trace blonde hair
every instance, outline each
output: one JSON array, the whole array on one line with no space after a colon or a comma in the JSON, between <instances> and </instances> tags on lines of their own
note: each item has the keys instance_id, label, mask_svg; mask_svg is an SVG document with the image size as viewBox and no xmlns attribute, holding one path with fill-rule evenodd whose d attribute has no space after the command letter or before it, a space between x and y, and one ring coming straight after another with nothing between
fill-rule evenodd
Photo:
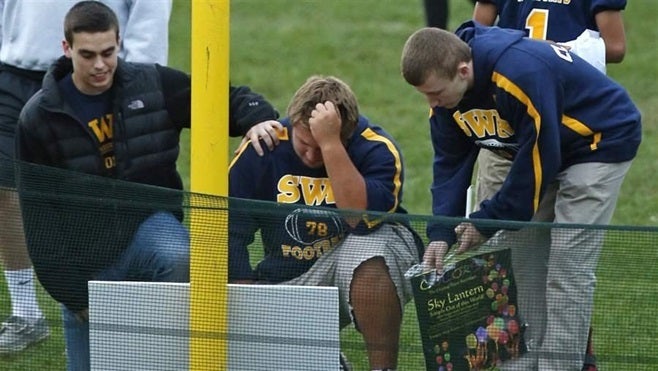
<instances>
[{"instance_id":1,"label":"blonde hair","mask_svg":"<svg viewBox=\"0 0 658 371\"><path fill-rule=\"evenodd\" d=\"M453 33L437 28L427 27L418 30L411 35L405 43L402 53L401 62L401 73L405 80L412 86L421 86L433 72L439 78L453 79L457 73L459 64L463 62L468 62L472 59L470 46Z\"/></svg>"},{"instance_id":2,"label":"blonde hair","mask_svg":"<svg viewBox=\"0 0 658 371\"><path fill-rule=\"evenodd\" d=\"M314 75L307 79L305 83L298 89L292 98L287 109L287 114L293 126L299 124L309 127L308 121L316 105L330 100L336 107L338 111L342 122L341 133L341 140L345 143L355 129L359 119L359 114L358 103L355 95L347 84L338 78L331 76L326 76Z\"/></svg>"}]
</instances>

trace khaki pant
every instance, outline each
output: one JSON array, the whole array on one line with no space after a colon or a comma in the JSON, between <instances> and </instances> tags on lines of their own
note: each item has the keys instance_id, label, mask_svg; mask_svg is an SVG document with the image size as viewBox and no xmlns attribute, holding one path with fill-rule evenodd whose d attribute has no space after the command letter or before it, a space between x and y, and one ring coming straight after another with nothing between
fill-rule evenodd
<instances>
[{"instance_id":1,"label":"khaki pant","mask_svg":"<svg viewBox=\"0 0 658 371\"><path fill-rule=\"evenodd\" d=\"M596 280L595 271L603 243L604 231L600 226L608 224L612 217L623 180L631 164L630 160L622 163L586 163L574 165L560 172L553 183L549 184L532 221L558 223L525 228L518 231L503 231L486 243L512 248L513 268L516 279L520 315L528 326L525 336L530 352L517 361L504 365L502 370L578 371L582 368L593 306L593 299Z\"/></svg>"},{"instance_id":2,"label":"khaki pant","mask_svg":"<svg viewBox=\"0 0 658 371\"><path fill-rule=\"evenodd\" d=\"M477 160L478 165L476 179L475 210L479 209L479 206L482 201L490 199L502 186L511 166L512 162L488 150L481 150Z\"/></svg>"}]
</instances>

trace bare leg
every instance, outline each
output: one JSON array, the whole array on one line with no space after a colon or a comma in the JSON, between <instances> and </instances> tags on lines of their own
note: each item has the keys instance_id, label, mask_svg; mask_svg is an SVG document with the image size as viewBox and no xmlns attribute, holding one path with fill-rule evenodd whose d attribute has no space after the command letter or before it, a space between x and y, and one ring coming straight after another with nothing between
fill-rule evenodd
<instances>
[{"instance_id":1,"label":"bare leg","mask_svg":"<svg viewBox=\"0 0 658 371\"><path fill-rule=\"evenodd\" d=\"M371 369L396 368L399 348L399 338L402 319L402 311L395 286L388 273L388 269L383 258L377 257L364 262L354 272L350 294L354 315L358 328L364 339L367 348Z\"/></svg>"},{"instance_id":2,"label":"bare leg","mask_svg":"<svg viewBox=\"0 0 658 371\"><path fill-rule=\"evenodd\" d=\"M0 222L2 226L0 230L0 254L4 267L4 273L9 291L12 307L12 316L20 317L33 322L43 317L36 298L34 274L27 249L17 191L13 190L0 188Z\"/></svg>"},{"instance_id":3,"label":"bare leg","mask_svg":"<svg viewBox=\"0 0 658 371\"><path fill-rule=\"evenodd\" d=\"M31 264L27 250L23 228L22 218L19 206L18 197L16 190L0 189L0 220L3 225L0 229L0 256L4 265L4 269L9 271L30 268Z\"/></svg>"},{"instance_id":4,"label":"bare leg","mask_svg":"<svg viewBox=\"0 0 658 371\"><path fill-rule=\"evenodd\" d=\"M5 266L4 272L11 300L12 314L6 320L2 321L2 329L0 333L0 354L13 354L21 351L30 345L41 341L49 336L49 328L38 305L36 296L34 275L28 254L25 240L21 215L16 191L0 188L0 240L0 254Z\"/></svg>"}]
</instances>

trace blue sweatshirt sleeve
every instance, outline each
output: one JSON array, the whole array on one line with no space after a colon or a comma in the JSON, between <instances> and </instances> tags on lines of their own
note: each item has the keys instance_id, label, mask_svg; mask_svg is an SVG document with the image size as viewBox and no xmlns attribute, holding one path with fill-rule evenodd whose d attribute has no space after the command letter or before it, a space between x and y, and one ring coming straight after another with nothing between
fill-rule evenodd
<instances>
[{"instance_id":1,"label":"blue sweatshirt sleeve","mask_svg":"<svg viewBox=\"0 0 658 371\"><path fill-rule=\"evenodd\" d=\"M367 210L376 212L395 213L401 210L402 189L404 180L403 161L402 155L396 143L384 130L377 126L371 125L365 117L361 117L355 134L347 148L349 157L364 179L367 193ZM351 233L362 234L370 233L380 226L381 218L375 218L365 215L363 220L351 230Z\"/></svg>"},{"instance_id":2,"label":"blue sweatshirt sleeve","mask_svg":"<svg viewBox=\"0 0 658 371\"><path fill-rule=\"evenodd\" d=\"M431 188L432 200L432 211L434 216L463 217L465 212L466 193L471 181L475 161L479 151L475 144L471 143L454 121L449 110L435 108L432 112L430 118L430 128L432 143L434 149L433 172L433 180ZM434 220L427 225L427 234L430 241L444 241L451 245L457 240L453 229L457 223Z\"/></svg>"},{"instance_id":3,"label":"blue sweatshirt sleeve","mask_svg":"<svg viewBox=\"0 0 658 371\"><path fill-rule=\"evenodd\" d=\"M368 149L361 157L353 157L358 158L357 163L358 170L364 178L366 183L368 202L367 209L372 211L391 212L395 212L400 205L400 201L403 181L403 166L401 153L392 139L372 129L368 129L361 135L368 141L375 144Z\"/></svg>"},{"instance_id":4,"label":"blue sweatshirt sleeve","mask_svg":"<svg viewBox=\"0 0 658 371\"><path fill-rule=\"evenodd\" d=\"M560 85L559 78L551 74L550 69L540 67L536 69L526 68L524 73L513 77L495 71L492 78L496 88L497 111L514 127L518 150L508 175L500 190L492 199L483 202L480 209L469 216L472 218L529 221L538 208L542 194L548 183L554 179L561 166L560 129L562 118L564 94Z\"/></svg>"},{"instance_id":5,"label":"blue sweatshirt sleeve","mask_svg":"<svg viewBox=\"0 0 658 371\"><path fill-rule=\"evenodd\" d=\"M257 155L250 143L245 143L238 154L233 160L229 169L229 269L229 281L241 279L256 279L255 274L251 266L248 246L254 241L254 237L259 228L258 224L249 208L249 202L242 199L257 199L257 186L264 183L262 179L255 179L255 174L263 174L259 171L254 171L253 167L262 166L264 160Z\"/></svg>"}]
</instances>

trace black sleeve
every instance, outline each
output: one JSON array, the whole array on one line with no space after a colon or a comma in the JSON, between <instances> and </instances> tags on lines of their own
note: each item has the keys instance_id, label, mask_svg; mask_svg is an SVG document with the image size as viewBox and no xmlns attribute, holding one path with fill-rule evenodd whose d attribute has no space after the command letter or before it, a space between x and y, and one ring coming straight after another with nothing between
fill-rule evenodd
<instances>
[{"instance_id":1,"label":"black sleeve","mask_svg":"<svg viewBox=\"0 0 658 371\"><path fill-rule=\"evenodd\" d=\"M191 120L191 80L189 75L181 71L160 65L155 65L160 75L160 76L166 108L174 123L179 126L189 128Z\"/></svg>"},{"instance_id":2,"label":"black sleeve","mask_svg":"<svg viewBox=\"0 0 658 371\"><path fill-rule=\"evenodd\" d=\"M230 86L230 101L229 114L230 118L229 125L229 132L230 136L243 136L254 125L267 120L275 120L280 116L274 108L263 96L254 92L249 88L245 86Z\"/></svg>"},{"instance_id":3,"label":"black sleeve","mask_svg":"<svg viewBox=\"0 0 658 371\"><path fill-rule=\"evenodd\" d=\"M229 136L242 136L254 125L263 121L277 119L279 115L272 105L261 95L254 92L246 86L230 86L229 93ZM182 127L190 127L191 115L191 81L190 76L183 72L168 67L157 65L161 78L166 107L174 122Z\"/></svg>"}]
</instances>

